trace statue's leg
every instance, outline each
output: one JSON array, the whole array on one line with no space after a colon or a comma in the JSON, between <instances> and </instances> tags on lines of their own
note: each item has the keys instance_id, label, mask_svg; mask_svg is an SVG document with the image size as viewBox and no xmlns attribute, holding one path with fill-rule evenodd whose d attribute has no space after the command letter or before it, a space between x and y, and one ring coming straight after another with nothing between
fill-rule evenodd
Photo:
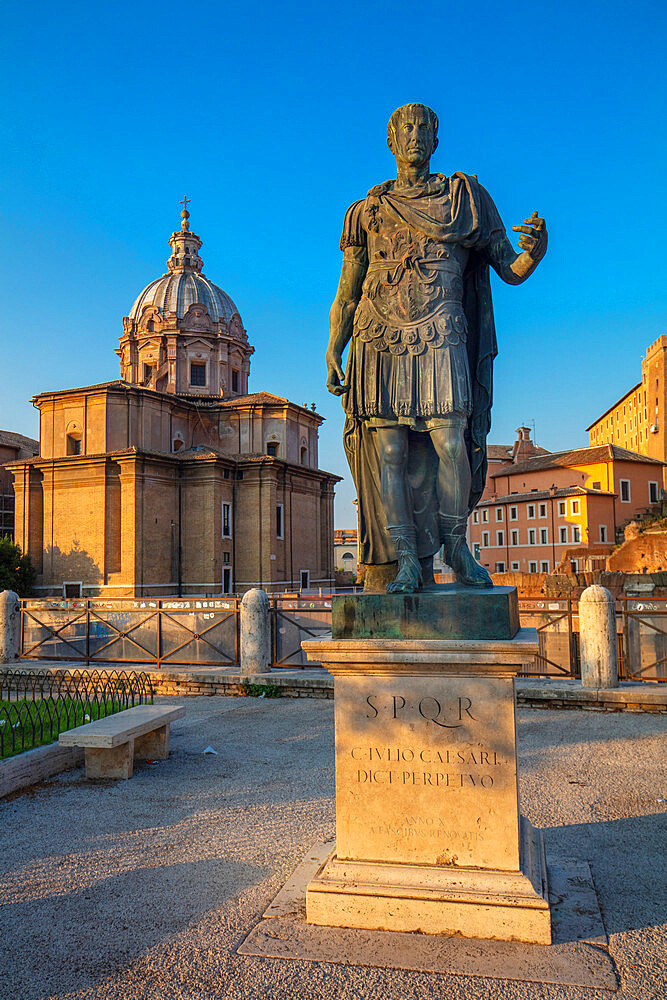
<instances>
[{"instance_id":1,"label":"statue's leg","mask_svg":"<svg viewBox=\"0 0 667 1000\"><path fill-rule=\"evenodd\" d=\"M471 482L471 472L464 437L467 420L466 416L454 413L446 422L430 431L431 440L439 459L438 484L439 515L447 562L454 572L457 582L473 587L491 587L493 583L486 569L477 562L470 552L466 540L468 505Z\"/></svg>"},{"instance_id":2,"label":"statue's leg","mask_svg":"<svg viewBox=\"0 0 667 1000\"><path fill-rule=\"evenodd\" d=\"M416 549L416 533L407 480L408 431L405 426L376 428L377 444L381 475L380 490L384 511L387 521L386 529L393 541L397 556L398 572L394 581L387 586L387 592L413 592L421 586L421 568Z\"/></svg>"}]
</instances>

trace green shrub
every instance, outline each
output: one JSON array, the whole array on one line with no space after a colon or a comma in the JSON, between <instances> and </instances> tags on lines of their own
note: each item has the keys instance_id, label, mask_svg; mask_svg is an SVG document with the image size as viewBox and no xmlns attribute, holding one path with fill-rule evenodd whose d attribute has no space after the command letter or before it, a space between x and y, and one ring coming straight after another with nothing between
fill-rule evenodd
<instances>
[{"instance_id":1,"label":"green shrub","mask_svg":"<svg viewBox=\"0 0 667 1000\"><path fill-rule=\"evenodd\" d=\"M259 697L264 696L267 698L277 698L282 696L282 690L279 686L271 684L252 684L245 680L239 685L239 695L248 697Z\"/></svg>"},{"instance_id":2,"label":"green shrub","mask_svg":"<svg viewBox=\"0 0 667 1000\"><path fill-rule=\"evenodd\" d=\"M21 597L31 596L36 574L35 570L28 555L23 555L19 546L14 544L7 535L0 539L0 592L4 590L11 590L15 592Z\"/></svg>"}]
</instances>

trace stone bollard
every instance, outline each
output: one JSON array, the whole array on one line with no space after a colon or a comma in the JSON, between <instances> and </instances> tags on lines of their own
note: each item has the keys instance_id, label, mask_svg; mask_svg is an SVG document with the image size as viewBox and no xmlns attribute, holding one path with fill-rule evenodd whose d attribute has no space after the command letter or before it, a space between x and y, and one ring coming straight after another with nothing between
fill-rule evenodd
<instances>
[{"instance_id":1,"label":"stone bollard","mask_svg":"<svg viewBox=\"0 0 667 1000\"><path fill-rule=\"evenodd\" d=\"M241 673L246 675L271 672L271 636L270 603L268 596L263 590L257 588L247 592L241 601L240 616L240 657Z\"/></svg>"},{"instance_id":2,"label":"stone bollard","mask_svg":"<svg viewBox=\"0 0 667 1000\"><path fill-rule=\"evenodd\" d=\"M6 590L0 593L0 664L11 662L18 659L20 654L20 607L18 595L12 591Z\"/></svg>"},{"instance_id":3,"label":"stone bollard","mask_svg":"<svg viewBox=\"0 0 667 1000\"><path fill-rule=\"evenodd\" d=\"M614 596L605 588L598 585L590 585L582 594L579 601L579 614L581 677L582 686L589 688L618 688L618 655Z\"/></svg>"}]
</instances>

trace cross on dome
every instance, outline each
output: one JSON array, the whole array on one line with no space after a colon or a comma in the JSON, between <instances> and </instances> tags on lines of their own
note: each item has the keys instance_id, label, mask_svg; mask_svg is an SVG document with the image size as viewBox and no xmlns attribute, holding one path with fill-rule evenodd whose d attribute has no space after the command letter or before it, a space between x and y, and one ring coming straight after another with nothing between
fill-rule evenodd
<instances>
[{"instance_id":1,"label":"cross on dome","mask_svg":"<svg viewBox=\"0 0 667 1000\"><path fill-rule=\"evenodd\" d=\"M185 196L180 203L184 205L183 211L181 213L182 219L181 228L184 232L189 230L189 224L188 220L190 214L187 209L187 203L192 201Z\"/></svg>"}]
</instances>

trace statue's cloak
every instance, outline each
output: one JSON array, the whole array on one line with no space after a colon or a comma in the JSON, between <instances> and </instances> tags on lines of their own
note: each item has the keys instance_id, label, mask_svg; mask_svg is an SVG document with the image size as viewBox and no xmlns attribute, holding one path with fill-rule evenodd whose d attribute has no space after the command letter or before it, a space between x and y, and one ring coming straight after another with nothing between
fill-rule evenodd
<instances>
[{"instance_id":1,"label":"statue's cloak","mask_svg":"<svg viewBox=\"0 0 667 1000\"><path fill-rule=\"evenodd\" d=\"M468 328L467 349L472 392L472 412L468 421L465 438L472 477L468 511L475 507L483 492L487 470L486 441L491 422L493 360L498 355L486 248L493 233L504 232L502 221L490 196L473 175L458 173L449 178L437 175L427 187L412 194L408 191L395 191L390 181L371 189L365 202L366 216L373 217L378 205L383 216L395 219L413 231L444 243L457 243L471 249L464 277L463 305ZM347 414L344 430L344 446L357 491L359 510L359 536L360 562L372 565L393 562L396 558L393 544L385 528L386 519L380 495L380 467L375 434L366 420ZM408 478L412 495L419 558L435 555L441 546L436 489L438 461L428 433L409 430Z\"/></svg>"}]
</instances>

